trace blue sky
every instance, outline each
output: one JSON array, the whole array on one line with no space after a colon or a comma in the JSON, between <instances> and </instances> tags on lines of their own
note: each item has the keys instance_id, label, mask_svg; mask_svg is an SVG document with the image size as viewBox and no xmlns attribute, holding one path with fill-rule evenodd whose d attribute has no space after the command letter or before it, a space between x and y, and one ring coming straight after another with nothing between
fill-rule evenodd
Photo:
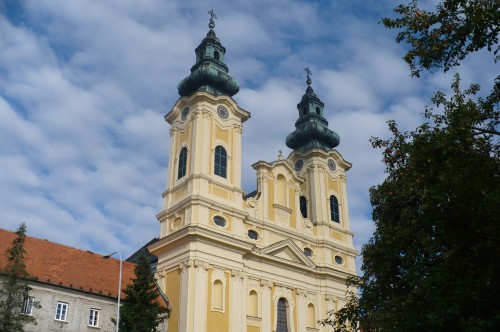
<instances>
[{"instance_id":1,"label":"blue sky","mask_svg":"<svg viewBox=\"0 0 500 332\"><path fill-rule=\"evenodd\" d=\"M225 59L231 73L240 82L240 92L233 98L253 116L244 125L242 170L244 191L255 190L256 180L251 164L259 160L274 161L281 149L286 156L291 152L285 145L286 135L293 131L297 114L296 105L306 89L304 67L312 69L312 87L325 104L325 113L331 129L340 134L341 142L337 150L354 166L348 174L348 192L350 219L357 249L367 241L374 229L368 193L370 187L382 182L385 176L380 151L372 149L368 139L372 136L388 137L386 121L394 119L405 129L412 129L422 122L422 113L435 90L448 91L453 72L428 74L419 79L410 77L409 69L403 61L404 46L394 43L395 31L386 30L379 22L399 2L386 0L319 1L307 0L201 1L189 0L0 0L0 227L13 230L24 220L30 235L100 253L119 251L126 257L160 232L156 216L162 205L161 193L166 189L169 140L169 126L163 119L178 98L176 86L188 73L195 60L194 49L206 35L210 8L218 15L215 31L227 50ZM460 66L464 84L479 83L488 88L496 74L489 54L477 53Z\"/></svg>"}]
</instances>

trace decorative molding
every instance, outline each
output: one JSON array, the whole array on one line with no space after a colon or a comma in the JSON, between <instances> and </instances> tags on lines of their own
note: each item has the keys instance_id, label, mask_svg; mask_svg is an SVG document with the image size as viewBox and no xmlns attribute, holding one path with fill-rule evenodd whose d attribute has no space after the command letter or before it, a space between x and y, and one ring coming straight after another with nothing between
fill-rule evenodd
<instances>
[{"instance_id":1,"label":"decorative molding","mask_svg":"<svg viewBox=\"0 0 500 332\"><path fill-rule=\"evenodd\" d=\"M327 294L329 293L325 294L325 300L329 302L336 302L337 298L335 295L331 294Z\"/></svg>"},{"instance_id":2,"label":"decorative molding","mask_svg":"<svg viewBox=\"0 0 500 332\"><path fill-rule=\"evenodd\" d=\"M310 173L314 172L314 171L317 166L316 164L312 164L308 165L306 169L307 171L307 173Z\"/></svg>"},{"instance_id":3,"label":"decorative molding","mask_svg":"<svg viewBox=\"0 0 500 332\"><path fill-rule=\"evenodd\" d=\"M260 289L261 283L260 281L255 279L250 279L249 277L248 282L248 290L253 290L251 289L258 291Z\"/></svg>"},{"instance_id":4,"label":"decorative molding","mask_svg":"<svg viewBox=\"0 0 500 332\"><path fill-rule=\"evenodd\" d=\"M274 285L273 282L262 279L260 281L260 286L265 290L270 290L273 286Z\"/></svg>"},{"instance_id":5,"label":"decorative molding","mask_svg":"<svg viewBox=\"0 0 500 332\"><path fill-rule=\"evenodd\" d=\"M313 227L314 226L312 222L308 219L302 218L302 224L304 229L310 231Z\"/></svg>"},{"instance_id":6,"label":"decorative molding","mask_svg":"<svg viewBox=\"0 0 500 332\"><path fill-rule=\"evenodd\" d=\"M182 273L188 272L188 269L192 267L193 267L193 260L189 259L180 262L180 267L182 271Z\"/></svg>"},{"instance_id":7,"label":"decorative molding","mask_svg":"<svg viewBox=\"0 0 500 332\"><path fill-rule=\"evenodd\" d=\"M155 273L155 279L160 280L165 278L167 274L165 269L158 271Z\"/></svg>"},{"instance_id":8,"label":"decorative molding","mask_svg":"<svg viewBox=\"0 0 500 332\"><path fill-rule=\"evenodd\" d=\"M306 298L308 302L309 303L313 303L315 306L316 308L317 304L317 298L316 294L310 293L308 293L306 297Z\"/></svg>"},{"instance_id":9,"label":"decorative molding","mask_svg":"<svg viewBox=\"0 0 500 332\"><path fill-rule=\"evenodd\" d=\"M233 125L233 130L237 133L242 134L243 132L243 126L241 124L235 123Z\"/></svg>"},{"instance_id":10,"label":"decorative molding","mask_svg":"<svg viewBox=\"0 0 500 332\"><path fill-rule=\"evenodd\" d=\"M303 289L297 289L297 295L300 296L307 297L308 293L307 290Z\"/></svg>"},{"instance_id":11,"label":"decorative molding","mask_svg":"<svg viewBox=\"0 0 500 332\"><path fill-rule=\"evenodd\" d=\"M243 281L241 280L245 279L246 275L243 271L239 270L231 270L231 277L236 281Z\"/></svg>"},{"instance_id":12,"label":"decorative molding","mask_svg":"<svg viewBox=\"0 0 500 332\"><path fill-rule=\"evenodd\" d=\"M212 285L215 281L216 280L220 280L223 284L225 288L226 282L226 276L224 270L216 267L213 268L213 269L211 281Z\"/></svg>"},{"instance_id":13,"label":"decorative molding","mask_svg":"<svg viewBox=\"0 0 500 332\"><path fill-rule=\"evenodd\" d=\"M293 312L293 307L295 306L295 302L294 302L292 294L291 289L283 287L276 287L273 297L273 302L275 306L276 306L280 298L285 298L288 302L288 304L292 309L290 312Z\"/></svg>"},{"instance_id":14,"label":"decorative molding","mask_svg":"<svg viewBox=\"0 0 500 332\"><path fill-rule=\"evenodd\" d=\"M206 271L210 268L210 264L208 262L196 259L194 261L194 266L197 270L197 271L202 273L206 273Z\"/></svg>"},{"instance_id":15,"label":"decorative molding","mask_svg":"<svg viewBox=\"0 0 500 332\"><path fill-rule=\"evenodd\" d=\"M205 109L204 108L201 112L204 118L208 119L212 118L213 114L212 115L212 111Z\"/></svg>"}]
</instances>

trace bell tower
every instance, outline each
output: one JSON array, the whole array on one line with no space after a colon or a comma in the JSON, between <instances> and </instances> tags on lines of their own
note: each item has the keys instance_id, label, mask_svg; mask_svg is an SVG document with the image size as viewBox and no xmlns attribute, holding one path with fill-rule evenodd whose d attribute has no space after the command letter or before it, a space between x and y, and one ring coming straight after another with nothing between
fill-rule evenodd
<instances>
[{"instance_id":1,"label":"bell tower","mask_svg":"<svg viewBox=\"0 0 500 332\"><path fill-rule=\"evenodd\" d=\"M339 251L330 258L327 254L327 246L322 245L318 246L318 250L324 251L322 264L333 266L337 264L344 265L344 261L348 259L353 265L356 254L352 241L353 234L350 230L346 186L346 173L352 166L349 162L345 161L342 157L334 148L340 144L340 138L338 134L328 128L328 122L324 116L324 104L318 97L311 86L311 70L307 67L306 91L297 107L299 115L295 124L296 130L286 137L286 145L293 150L288 158L298 176L305 180L301 185L301 194L299 201L302 216L310 220L316 228L318 240L324 241L341 240L345 248Z\"/></svg>"},{"instance_id":2,"label":"bell tower","mask_svg":"<svg viewBox=\"0 0 500 332\"><path fill-rule=\"evenodd\" d=\"M241 151L242 123L249 118L250 114L238 106L231 97L239 91L238 82L228 74L228 68L224 61L226 50L214 32L216 15L210 10L211 16L207 35L195 50L196 61L191 69L191 73L178 84L179 99L164 119L171 125L170 134L171 140L167 189L164 193L164 211L169 210L168 214L160 213L161 233L163 237L182 225L197 223L206 211L199 204L191 205L186 213L182 211L188 202L192 203L200 197L209 198L215 202L221 202L241 208L243 193L241 186Z\"/></svg>"}]
</instances>

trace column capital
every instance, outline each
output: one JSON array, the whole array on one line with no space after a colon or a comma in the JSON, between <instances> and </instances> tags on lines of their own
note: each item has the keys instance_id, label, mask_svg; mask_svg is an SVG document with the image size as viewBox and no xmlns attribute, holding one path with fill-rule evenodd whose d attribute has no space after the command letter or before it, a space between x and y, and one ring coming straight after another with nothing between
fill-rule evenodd
<instances>
[{"instance_id":1,"label":"column capital","mask_svg":"<svg viewBox=\"0 0 500 332\"><path fill-rule=\"evenodd\" d=\"M188 259L181 262L180 263L180 267L183 273L188 271L189 268L193 267L193 260L189 259Z\"/></svg>"},{"instance_id":2,"label":"column capital","mask_svg":"<svg viewBox=\"0 0 500 332\"><path fill-rule=\"evenodd\" d=\"M243 132L243 126L241 124L235 123L233 125L233 130L237 133L242 134Z\"/></svg>"},{"instance_id":3,"label":"column capital","mask_svg":"<svg viewBox=\"0 0 500 332\"><path fill-rule=\"evenodd\" d=\"M261 287L269 289L273 287L273 282L262 279L261 278L260 283Z\"/></svg>"},{"instance_id":4,"label":"column capital","mask_svg":"<svg viewBox=\"0 0 500 332\"><path fill-rule=\"evenodd\" d=\"M200 272L205 272L210 268L210 264L208 262L197 259L196 258L193 262L193 266Z\"/></svg>"},{"instance_id":5,"label":"column capital","mask_svg":"<svg viewBox=\"0 0 500 332\"><path fill-rule=\"evenodd\" d=\"M337 298L335 295L331 294L327 294L329 293L325 294L325 300L329 302L334 302L338 299Z\"/></svg>"},{"instance_id":6,"label":"column capital","mask_svg":"<svg viewBox=\"0 0 500 332\"><path fill-rule=\"evenodd\" d=\"M166 276L166 271L164 270L160 270L155 273L155 277L157 280L164 279Z\"/></svg>"},{"instance_id":7,"label":"column capital","mask_svg":"<svg viewBox=\"0 0 500 332\"><path fill-rule=\"evenodd\" d=\"M298 295L303 297L307 297L308 293L307 290L303 289L298 289L296 290L297 294Z\"/></svg>"},{"instance_id":8,"label":"column capital","mask_svg":"<svg viewBox=\"0 0 500 332\"><path fill-rule=\"evenodd\" d=\"M243 271L239 270L231 270L231 277L237 280L239 279L240 281L244 279L246 276L246 275Z\"/></svg>"}]
</instances>

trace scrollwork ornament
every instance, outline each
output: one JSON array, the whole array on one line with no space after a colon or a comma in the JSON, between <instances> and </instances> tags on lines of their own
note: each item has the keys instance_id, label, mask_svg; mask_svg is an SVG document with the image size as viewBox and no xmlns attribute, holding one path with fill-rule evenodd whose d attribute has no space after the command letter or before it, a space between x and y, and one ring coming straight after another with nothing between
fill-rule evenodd
<instances>
[{"instance_id":1,"label":"scrollwork ornament","mask_svg":"<svg viewBox=\"0 0 500 332\"><path fill-rule=\"evenodd\" d=\"M199 272L205 272L209 269L210 265L208 262L196 259L195 261L194 259L194 266L197 270Z\"/></svg>"},{"instance_id":2,"label":"scrollwork ornament","mask_svg":"<svg viewBox=\"0 0 500 332\"><path fill-rule=\"evenodd\" d=\"M193 265L193 261L190 259L183 261L180 263L180 267L183 273L187 272L189 268L191 268Z\"/></svg>"},{"instance_id":3,"label":"scrollwork ornament","mask_svg":"<svg viewBox=\"0 0 500 332\"><path fill-rule=\"evenodd\" d=\"M336 302L337 298L335 295L331 294L325 294L325 300L329 302L333 302L332 303Z\"/></svg>"},{"instance_id":4,"label":"scrollwork ornament","mask_svg":"<svg viewBox=\"0 0 500 332\"><path fill-rule=\"evenodd\" d=\"M297 295L305 297L307 297L308 293L307 290L303 289L297 289Z\"/></svg>"},{"instance_id":5,"label":"scrollwork ornament","mask_svg":"<svg viewBox=\"0 0 500 332\"><path fill-rule=\"evenodd\" d=\"M235 124L237 123L233 124L233 129L236 133L241 134L243 134L243 126L242 126L239 124Z\"/></svg>"}]
</instances>

